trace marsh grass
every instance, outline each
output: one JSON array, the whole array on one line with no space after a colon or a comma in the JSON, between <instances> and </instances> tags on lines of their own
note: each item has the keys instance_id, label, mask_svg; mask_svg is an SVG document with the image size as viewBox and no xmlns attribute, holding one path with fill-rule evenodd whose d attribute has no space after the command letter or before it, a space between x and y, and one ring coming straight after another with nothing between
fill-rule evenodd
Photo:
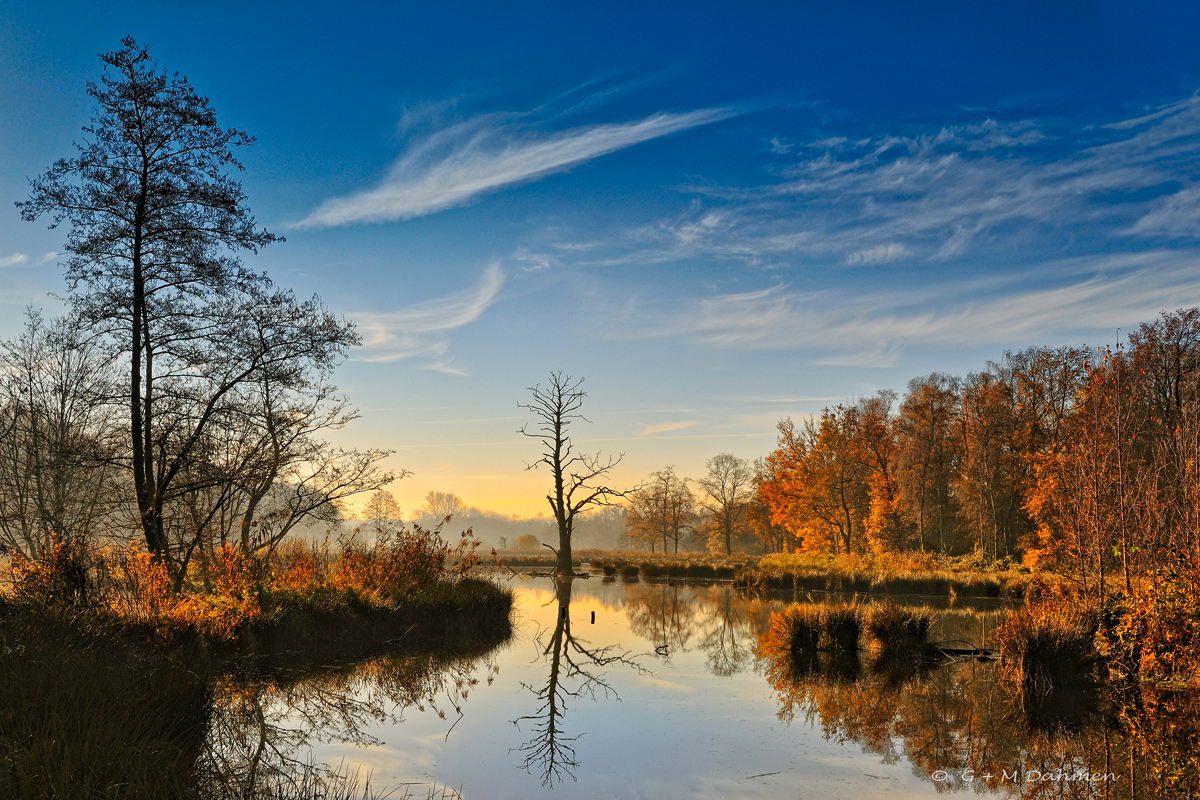
<instances>
[{"instance_id":1,"label":"marsh grass","mask_svg":"<svg viewBox=\"0 0 1200 800\"><path fill-rule=\"evenodd\" d=\"M765 556L746 566L735 580L735 584L751 589L820 590L847 592L888 592L897 594L974 596L979 597L1021 597L1038 579L1029 570L1008 561L990 562L970 556L951 557L938 554L897 553L876 555L773 554Z\"/></svg>"},{"instance_id":2,"label":"marsh grass","mask_svg":"<svg viewBox=\"0 0 1200 800\"><path fill-rule=\"evenodd\" d=\"M725 556L695 552L687 552L676 554L653 554L635 551L576 550L579 563L590 563L592 569L607 575L625 574L629 571L636 570L636 574L646 578L707 579L732 579L740 571L757 562L758 556L744 555Z\"/></svg>"},{"instance_id":3,"label":"marsh grass","mask_svg":"<svg viewBox=\"0 0 1200 800\"><path fill-rule=\"evenodd\" d=\"M830 654L830 658L835 660L851 654L857 660L858 644L861 630L860 611L858 606L845 603L835 605L798 603L788 607L781 612L772 614L768 634L769 650L791 653L798 660L814 660L818 652Z\"/></svg>"},{"instance_id":4,"label":"marsh grass","mask_svg":"<svg viewBox=\"0 0 1200 800\"><path fill-rule=\"evenodd\" d=\"M3 642L0 670L0 776L5 798L191 798L197 781L195 766L202 752L210 705L203 678L121 643L107 627L42 610L6 608L0 614L0 638Z\"/></svg>"},{"instance_id":5,"label":"marsh grass","mask_svg":"<svg viewBox=\"0 0 1200 800\"><path fill-rule=\"evenodd\" d=\"M1087 688L1095 684L1098 656L1095 645L1098 622L1096 616L1076 607L1061 603L1043 602L1026 606L1014 612L995 631L995 640L1001 652L1004 671L1010 680L1018 684L1027 704L1061 691Z\"/></svg>"},{"instance_id":6,"label":"marsh grass","mask_svg":"<svg viewBox=\"0 0 1200 800\"><path fill-rule=\"evenodd\" d=\"M944 653L928 639L935 619L931 609L903 607L891 601L866 605L863 615L863 625L871 654L871 668L873 672L886 676L895 684L910 680L933 669L944 659Z\"/></svg>"},{"instance_id":7,"label":"marsh grass","mask_svg":"<svg viewBox=\"0 0 1200 800\"><path fill-rule=\"evenodd\" d=\"M822 610L820 606L811 604L793 604L780 613L772 614L770 636L777 644L778 649L798 655L816 652L820 645L822 626Z\"/></svg>"},{"instance_id":8,"label":"marsh grass","mask_svg":"<svg viewBox=\"0 0 1200 800\"><path fill-rule=\"evenodd\" d=\"M846 603L823 606L822 624L825 646L836 653L858 652L862 628L861 609L858 605Z\"/></svg>"},{"instance_id":9,"label":"marsh grass","mask_svg":"<svg viewBox=\"0 0 1200 800\"><path fill-rule=\"evenodd\" d=\"M763 590L870 592L925 595L954 595L980 597L1021 597L1041 581L1049 580L1010 560L993 561L973 556L947 556L939 554L903 553L873 555L777 554L766 555L736 554L729 556L696 552L653 554L640 551L575 550L576 567L587 563L605 576L632 575L632 567L644 578L731 579L740 588ZM554 567L554 556L512 551L498 554L503 566Z\"/></svg>"}]
</instances>

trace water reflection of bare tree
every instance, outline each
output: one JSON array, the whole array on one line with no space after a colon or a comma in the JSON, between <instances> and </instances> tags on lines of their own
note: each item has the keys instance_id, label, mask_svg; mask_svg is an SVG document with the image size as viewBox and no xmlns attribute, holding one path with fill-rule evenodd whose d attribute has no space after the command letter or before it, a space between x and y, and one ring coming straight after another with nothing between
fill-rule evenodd
<instances>
[{"instance_id":1,"label":"water reflection of bare tree","mask_svg":"<svg viewBox=\"0 0 1200 800\"><path fill-rule=\"evenodd\" d=\"M457 657L446 654L427 653L411 655L389 655L350 667L313 671L285 680L230 675L216 686L206 754L203 765L208 784L222 797L255 797L318 788L335 796L348 785L346 776L305 759L312 744L333 741L363 745L379 743L369 732L371 724L399 722L408 708L429 709L444 719L451 709L460 716L470 688L478 684L477 673L483 669L490 684L497 668L482 655Z\"/></svg>"},{"instance_id":2,"label":"water reflection of bare tree","mask_svg":"<svg viewBox=\"0 0 1200 800\"><path fill-rule=\"evenodd\" d=\"M631 584L626 591L626 612L631 632L648 640L656 646L666 645L668 653L677 650L685 650L696 629L698 610L690 589L670 584Z\"/></svg>"},{"instance_id":3,"label":"water reflection of bare tree","mask_svg":"<svg viewBox=\"0 0 1200 800\"><path fill-rule=\"evenodd\" d=\"M542 655L549 660L549 677L545 687L524 686L537 696L540 705L533 714L520 717L513 722L519 729L521 721L531 722L534 738L517 749L525 756L521 766L528 771L540 773L543 785L561 782L565 775L575 781L574 770L579 765L574 745L580 736L565 736L562 723L570 702L585 697L595 699L601 695L619 700L617 693L598 670L614 664L626 665L640 672L645 671L629 653L615 646L593 647L586 641L575 637L571 631L570 607L573 575L558 575L555 579L558 610L555 627L548 639L542 634L537 638L542 647Z\"/></svg>"},{"instance_id":4,"label":"water reflection of bare tree","mask_svg":"<svg viewBox=\"0 0 1200 800\"><path fill-rule=\"evenodd\" d=\"M747 613L747 601L741 597L728 585L708 587L701 600L704 618L701 624L700 648L707 654L706 666L713 674L722 677L732 676L749 663L753 653L753 636Z\"/></svg>"}]
</instances>

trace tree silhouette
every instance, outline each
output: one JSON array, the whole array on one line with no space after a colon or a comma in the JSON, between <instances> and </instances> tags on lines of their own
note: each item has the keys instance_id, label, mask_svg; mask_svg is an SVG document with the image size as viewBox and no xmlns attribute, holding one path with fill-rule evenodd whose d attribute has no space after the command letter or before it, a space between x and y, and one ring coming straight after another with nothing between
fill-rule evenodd
<instances>
[{"instance_id":1,"label":"tree silhouette","mask_svg":"<svg viewBox=\"0 0 1200 800\"><path fill-rule=\"evenodd\" d=\"M593 505L601 505L625 494L600 483L620 461L621 457L603 459L600 453L590 455L577 453L569 435L569 426L576 420L587 421L580 412L585 393L581 388L583 378L573 379L560 371L552 373L547 386L536 385L530 388L533 398L531 404L517 404L534 414L538 421L532 430L528 424L519 429L520 434L541 441L542 456L526 468L531 470L542 464L550 469L553 483L547 499L552 509L559 533L559 547L556 551L556 574L572 574L572 534L577 515Z\"/></svg>"},{"instance_id":2,"label":"tree silhouette","mask_svg":"<svg viewBox=\"0 0 1200 800\"><path fill-rule=\"evenodd\" d=\"M52 228L66 221L71 227L65 245L70 298L81 322L106 339L127 364L128 453L124 460L132 474L138 521L149 551L171 564L166 506L213 479L192 467L202 456L208 431L239 415L239 388L255 382L301 391L312 385L311 375L330 370L359 338L350 325L329 313L316 298L302 303L241 263L238 252L255 252L279 238L255 225L240 185L228 172L243 169L233 152L254 142L245 132L219 126L207 99L197 94L185 78L159 68L147 48L126 37L120 49L100 56L106 67L100 83L87 84L96 110L74 157L59 160L32 183L29 200L17 204L27 222L49 214Z\"/></svg>"}]
</instances>

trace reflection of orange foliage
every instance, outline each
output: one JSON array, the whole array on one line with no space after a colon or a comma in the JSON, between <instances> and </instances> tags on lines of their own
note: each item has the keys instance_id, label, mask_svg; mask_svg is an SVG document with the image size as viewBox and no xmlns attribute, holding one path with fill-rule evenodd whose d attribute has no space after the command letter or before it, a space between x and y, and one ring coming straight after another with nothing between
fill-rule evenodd
<instances>
[{"instance_id":1,"label":"reflection of orange foliage","mask_svg":"<svg viewBox=\"0 0 1200 800\"><path fill-rule=\"evenodd\" d=\"M788 723L797 717L820 724L826 737L839 742L853 742L893 763L903 757L912 764L915 774L931 780L936 771L948 774L933 786L939 792L986 787L1012 797L1116 798L1133 796L1132 775L1138 797L1194 797L1200 785L1200 699L1192 693L1136 693L1132 696L1095 696L1090 710L1079 711L1081 698L1045 698L1037 709L1020 709L1011 685L997 678L996 666L961 661L897 682L879 662L860 672L848 671L821 652L819 659L797 659L785 641L769 639L759 651L760 663L780 702L778 717ZM1034 773L1077 775L1081 772L1113 776L1095 783L1079 780L1038 780ZM974 778L969 785L962 775Z\"/></svg>"}]
</instances>

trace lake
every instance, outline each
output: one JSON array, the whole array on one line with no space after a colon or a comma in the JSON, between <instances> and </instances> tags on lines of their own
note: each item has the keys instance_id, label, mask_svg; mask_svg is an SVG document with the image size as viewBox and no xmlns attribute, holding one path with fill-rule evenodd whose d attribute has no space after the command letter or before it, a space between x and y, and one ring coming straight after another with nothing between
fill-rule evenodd
<instances>
[{"instance_id":1,"label":"lake","mask_svg":"<svg viewBox=\"0 0 1200 800\"><path fill-rule=\"evenodd\" d=\"M851 663L802 665L762 655L772 613L793 602L793 597L748 598L724 584L576 579L558 589L550 578L509 578L516 595L515 637L492 651L457 654L405 653L402 639L396 654L279 683L230 682L219 702L212 741L243 774L250 764L261 773L323 763L371 777L371 787L424 798L432 791L467 798L916 798L960 791L1014 796L1129 797L1129 775L1148 786L1170 780L1169 767L1145 752L1195 748L1194 724L1184 733L1129 722L1162 713L1194 721L1189 700L1163 694L1164 709L1130 708L1092 691L1068 697L1026 698L999 679L997 663L966 659L937 665L876 663L867 652ZM933 606L937 613L932 639L953 646L986 645L1005 612L1002 601L947 602L946 598L895 597L900 604ZM828 597L802 595L795 600L822 602Z\"/></svg>"}]
</instances>

